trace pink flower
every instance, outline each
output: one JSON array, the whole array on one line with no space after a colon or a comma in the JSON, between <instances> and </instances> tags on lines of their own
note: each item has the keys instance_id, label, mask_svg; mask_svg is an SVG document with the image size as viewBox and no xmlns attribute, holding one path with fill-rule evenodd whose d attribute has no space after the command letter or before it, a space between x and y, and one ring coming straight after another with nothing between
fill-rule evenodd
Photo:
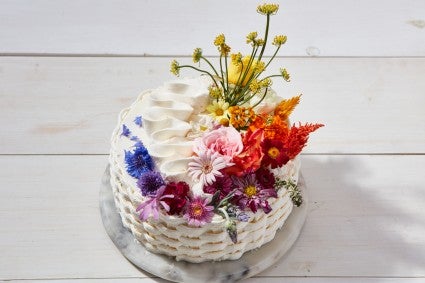
<instances>
[{"instance_id":1,"label":"pink flower","mask_svg":"<svg viewBox=\"0 0 425 283\"><path fill-rule=\"evenodd\" d=\"M198 155L200 156L193 156L193 161L188 163L189 169L188 167L189 176L191 176L194 181L200 181L203 185L212 184L216 180L216 176L220 177L224 175L219 171L221 170L229 165L227 160L223 157L216 153L212 153L209 151L207 151Z\"/></svg>"},{"instance_id":2,"label":"pink flower","mask_svg":"<svg viewBox=\"0 0 425 283\"><path fill-rule=\"evenodd\" d=\"M217 153L222 156L226 158L226 160L231 161L233 157L237 155L242 152L243 148L242 138L240 134L235 128L231 127L221 127L205 134L201 137L195 140L194 152L198 154L208 151L213 153Z\"/></svg>"},{"instance_id":3,"label":"pink flower","mask_svg":"<svg viewBox=\"0 0 425 283\"><path fill-rule=\"evenodd\" d=\"M188 224L192 226L199 227L211 222L214 214L213 210L215 210L213 206L208 205L208 199L199 196L193 198L187 206L186 211L184 217L188 222Z\"/></svg>"},{"instance_id":4,"label":"pink flower","mask_svg":"<svg viewBox=\"0 0 425 283\"><path fill-rule=\"evenodd\" d=\"M166 186L161 186L157 191L155 196L150 198L142 203L137 207L136 211L139 212L139 216L140 220L144 221L147 220L152 215L153 219L158 220L159 218L159 210L162 208L160 207L164 208L167 212L171 210L169 206L164 200L168 198L174 198L174 195L164 195L164 192L166 188Z\"/></svg>"}]
</instances>

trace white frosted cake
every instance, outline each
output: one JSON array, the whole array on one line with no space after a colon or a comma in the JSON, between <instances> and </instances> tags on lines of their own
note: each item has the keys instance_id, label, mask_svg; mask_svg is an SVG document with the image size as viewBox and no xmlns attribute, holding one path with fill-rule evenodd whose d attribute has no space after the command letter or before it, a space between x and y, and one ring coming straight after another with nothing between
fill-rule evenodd
<instances>
[{"instance_id":1,"label":"white frosted cake","mask_svg":"<svg viewBox=\"0 0 425 283\"><path fill-rule=\"evenodd\" d=\"M260 247L273 239L276 233L284 224L294 205L301 205L302 197L297 187L300 165L298 156L308 139L308 135L323 125L319 124L289 125L289 116L300 100L300 95L284 100L270 88L272 77L279 76L289 82L289 76L285 69L281 69L281 73L260 79L260 75L268 65L261 60L267 40L257 38L257 33L249 33L246 42L252 45L254 57L229 54L230 48L225 41L224 35L217 36L214 42L220 52L220 70L215 70L199 48L195 49L192 60L196 63L204 60L213 71L209 72L192 66L204 74L200 77L174 80L155 89L144 91L131 106L120 113L118 123L113 133L110 157L110 176L116 206L121 216L123 224L147 250L194 263L238 259L246 252ZM277 5L265 4L256 9L268 18L277 11ZM171 70L177 76L180 69L188 66L172 61ZM286 36L276 36L272 43L279 47L286 42ZM260 56L254 56L261 49Z\"/></svg>"}]
</instances>

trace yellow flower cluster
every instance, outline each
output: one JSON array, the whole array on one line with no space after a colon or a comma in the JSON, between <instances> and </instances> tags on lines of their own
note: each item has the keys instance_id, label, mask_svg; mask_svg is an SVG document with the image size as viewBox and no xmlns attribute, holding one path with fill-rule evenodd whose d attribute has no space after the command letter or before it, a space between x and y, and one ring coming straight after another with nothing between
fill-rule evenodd
<instances>
[{"instance_id":1,"label":"yellow flower cluster","mask_svg":"<svg viewBox=\"0 0 425 283\"><path fill-rule=\"evenodd\" d=\"M276 46L280 46L286 43L287 39L287 36L281 35L277 35L279 36L275 36L273 41L272 44Z\"/></svg>"},{"instance_id":2,"label":"yellow flower cluster","mask_svg":"<svg viewBox=\"0 0 425 283\"><path fill-rule=\"evenodd\" d=\"M219 51L221 55L226 56L228 55L231 49L225 42L225 38L224 34L220 34L215 38L214 43L214 45L217 46Z\"/></svg>"},{"instance_id":3,"label":"yellow flower cluster","mask_svg":"<svg viewBox=\"0 0 425 283\"><path fill-rule=\"evenodd\" d=\"M199 62L202 56L202 49L200 48L195 48L192 56L193 62L195 63Z\"/></svg>"},{"instance_id":4,"label":"yellow flower cluster","mask_svg":"<svg viewBox=\"0 0 425 283\"><path fill-rule=\"evenodd\" d=\"M264 15L275 15L279 8L279 5L277 4L262 4L264 5L259 5L257 8L257 12Z\"/></svg>"},{"instance_id":5,"label":"yellow flower cluster","mask_svg":"<svg viewBox=\"0 0 425 283\"><path fill-rule=\"evenodd\" d=\"M177 76L179 75L179 63L175 60L174 59L171 63L170 72Z\"/></svg>"},{"instance_id":6,"label":"yellow flower cluster","mask_svg":"<svg viewBox=\"0 0 425 283\"><path fill-rule=\"evenodd\" d=\"M285 68L284 69L280 69L281 74L285 81L289 82L290 80L290 75Z\"/></svg>"}]
</instances>

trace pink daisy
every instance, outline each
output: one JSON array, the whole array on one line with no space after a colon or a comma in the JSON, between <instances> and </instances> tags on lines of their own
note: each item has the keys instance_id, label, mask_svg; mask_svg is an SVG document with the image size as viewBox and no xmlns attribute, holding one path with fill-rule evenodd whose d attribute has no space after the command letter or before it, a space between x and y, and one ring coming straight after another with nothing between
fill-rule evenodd
<instances>
[{"instance_id":1,"label":"pink daisy","mask_svg":"<svg viewBox=\"0 0 425 283\"><path fill-rule=\"evenodd\" d=\"M212 153L209 151L205 151L207 152L202 153L198 156L193 157L193 161L188 164L189 166L188 171L193 180L199 181L204 185L210 185L216 180L216 176L220 177L224 175L219 171L225 168L230 165L231 165L225 158L221 156L217 153Z\"/></svg>"},{"instance_id":2,"label":"pink daisy","mask_svg":"<svg viewBox=\"0 0 425 283\"><path fill-rule=\"evenodd\" d=\"M215 210L213 206L208 205L209 200L207 198L203 198L199 196L195 197L188 203L184 217L188 222L188 224L192 226L199 227L211 222L214 214L213 210Z\"/></svg>"}]
</instances>

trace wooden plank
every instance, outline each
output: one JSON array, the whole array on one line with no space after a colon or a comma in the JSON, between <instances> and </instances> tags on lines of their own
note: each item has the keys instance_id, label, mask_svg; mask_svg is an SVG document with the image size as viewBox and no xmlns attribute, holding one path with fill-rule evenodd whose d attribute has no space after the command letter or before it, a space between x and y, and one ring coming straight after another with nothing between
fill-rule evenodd
<instances>
[{"instance_id":1,"label":"wooden plank","mask_svg":"<svg viewBox=\"0 0 425 283\"><path fill-rule=\"evenodd\" d=\"M2 0L0 12L0 53L112 54L165 55L190 55L194 47L202 47L208 55L216 54L216 48L211 44L214 37L224 31L233 50L246 51L245 37L248 32L257 30L262 33L265 19L255 12L259 0L238 0L234 1L218 0L200 2L195 0L179 1L169 1L130 0L123 3L119 1L81 0L68 1L64 0L52 1L45 0L37 1L36 6L31 0ZM278 15L272 18L272 35L284 33L289 37L288 46L283 49L286 56L425 56L425 20L424 16L425 2L420 0L412 0L407 3L402 0L373 1L363 0L356 1L324 0L318 2L291 0L282 2Z\"/></svg>"},{"instance_id":2,"label":"wooden plank","mask_svg":"<svg viewBox=\"0 0 425 283\"><path fill-rule=\"evenodd\" d=\"M270 283L278 283L282 282L289 283L338 283L342 282L349 283L388 283L422 283L425 278L358 278L336 277L265 277L254 277L242 281L245 283L261 283L265 282ZM128 283L139 283L137 282L150 283L157 282L164 283L168 283L169 281L157 278L122 278L100 279L89 279L85 278L83 279L70 279L48 280L49 283L77 283L81 282L96 283L114 283L118 281ZM0 282L25 283L36 283L41 281L39 280L15 280L1 281Z\"/></svg>"},{"instance_id":3,"label":"wooden plank","mask_svg":"<svg viewBox=\"0 0 425 283\"><path fill-rule=\"evenodd\" d=\"M142 90L159 86L164 81L174 79L168 70L171 58L92 58L70 57L0 57L0 119L4 128L0 133L0 154L108 154L110 135L116 124L119 111L123 108L128 107ZM309 146L305 152L312 153L425 153L425 119L425 81L422 77L425 72L425 58L290 58L277 60L268 70L278 70L279 66L287 67L293 76L290 84L276 80L273 86L281 96L288 97L303 93L302 102L293 114L292 121L321 122L327 126L313 134ZM183 72L182 76L194 75L189 72Z\"/></svg>"},{"instance_id":4,"label":"wooden plank","mask_svg":"<svg viewBox=\"0 0 425 283\"><path fill-rule=\"evenodd\" d=\"M271 268L258 276L267 278L272 277L388 277L425 278L425 212L422 207L425 200L422 172L425 165L425 156L402 155L392 156L331 156L303 156L302 171L305 177L310 197L308 218L300 237L288 254ZM2 189L0 201L0 248L2 255L0 259L0 280L26 279L131 278L146 277L123 258L105 233L99 216L98 203L98 190L101 176L107 160L106 156L0 156L0 185Z\"/></svg>"}]
</instances>

